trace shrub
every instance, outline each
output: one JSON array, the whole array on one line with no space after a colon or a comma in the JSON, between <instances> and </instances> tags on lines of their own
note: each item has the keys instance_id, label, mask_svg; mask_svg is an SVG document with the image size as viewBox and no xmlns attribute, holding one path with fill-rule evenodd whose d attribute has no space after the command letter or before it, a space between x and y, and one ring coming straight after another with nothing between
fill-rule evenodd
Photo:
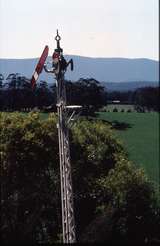
<instances>
[{"instance_id":1,"label":"shrub","mask_svg":"<svg viewBox=\"0 0 160 246\"><path fill-rule=\"evenodd\" d=\"M131 244L135 245L144 243L145 241L152 242L152 239L155 238L160 239L159 234L157 228L160 224L160 213L159 209L156 204L155 192L151 183L146 176L142 169L138 169L132 165L129 161L119 154L117 157L117 163L114 169L111 169L106 177L99 179L98 183L98 187L102 194L106 194L109 198L108 203L102 202L97 216L89 226L83 235L82 239L85 243L87 241L94 242L98 241L101 242L116 243L116 245L119 245L127 243L127 246Z\"/></svg>"},{"instance_id":2,"label":"shrub","mask_svg":"<svg viewBox=\"0 0 160 246\"><path fill-rule=\"evenodd\" d=\"M118 110L119 109L115 108L114 107L113 112L118 112Z\"/></svg>"},{"instance_id":3,"label":"shrub","mask_svg":"<svg viewBox=\"0 0 160 246\"><path fill-rule=\"evenodd\" d=\"M33 112L28 114L10 113L1 113L0 132L1 143L0 143L2 179L2 211L3 215L2 224L2 229L3 240L9 242L24 242L28 241L32 242L43 239L48 240L52 239L56 240L61 230L60 186L59 175L59 165L58 142L57 129L56 125L57 121L56 115L52 114L45 120L40 119L40 114ZM82 120L78 122L73 128L71 134L71 154L73 170L73 179L75 195L76 217L78 223L77 227L80 232L93 216L97 201L96 201L95 180L102 175L106 175L111 167L114 167L115 163L114 153L119 153L123 152L123 148L112 135L110 127L101 123ZM42 232L45 226L47 232ZM88 215L85 214L88 208ZM85 205L86 211L83 208Z\"/></svg>"},{"instance_id":4,"label":"shrub","mask_svg":"<svg viewBox=\"0 0 160 246\"><path fill-rule=\"evenodd\" d=\"M127 112L130 113L133 111L130 109L128 109Z\"/></svg>"},{"instance_id":5,"label":"shrub","mask_svg":"<svg viewBox=\"0 0 160 246\"><path fill-rule=\"evenodd\" d=\"M60 219L56 220L60 215L60 211L59 207L55 206L58 200L59 188L56 183L59 182L57 173L58 169L58 151L57 140L56 117L51 117L46 121L42 121L37 113L31 113L27 115L17 113L3 114L1 114L0 129L0 136L1 140L0 147L1 156L2 186L2 191L1 195L2 203L2 238L5 243L21 243L41 241L44 236L43 229L45 225L49 231L51 227L53 232L53 236L55 239L58 232L58 223L60 223ZM39 239L39 234L41 235Z\"/></svg>"},{"instance_id":6,"label":"shrub","mask_svg":"<svg viewBox=\"0 0 160 246\"><path fill-rule=\"evenodd\" d=\"M55 114L51 114L48 118L42 120L40 114L33 112L28 114L10 113L1 113L0 129L1 175L1 211L2 215L1 224L1 234L4 243L46 243L58 241L61 234L61 215L59 167L58 140L56 123L57 119ZM137 226L137 215L140 222L144 222L144 216L149 222L149 216L152 223L152 227L156 227L158 222L154 220L153 206L154 202L152 189L149 182L142 171L133 167L127 159L127 156L121 144L114 136L110 126L99 121L78 120L70 132L70 140L75 212L78 241L82 241L84 233L87 241L98 240L108 241L115 238L110 235L117 235L117 238L123 235L132 239L133 229L138 233L142 226ZM102 220L104 227L104 232L103 236L99 234L99 230L97 226L101 224ZM152 229L147 223L143 235L146 236L146 230ZM92 227L96 228L96 234L91 236ZM101 216L97 223L97 216Z\"/></svg>"}]
</instances>

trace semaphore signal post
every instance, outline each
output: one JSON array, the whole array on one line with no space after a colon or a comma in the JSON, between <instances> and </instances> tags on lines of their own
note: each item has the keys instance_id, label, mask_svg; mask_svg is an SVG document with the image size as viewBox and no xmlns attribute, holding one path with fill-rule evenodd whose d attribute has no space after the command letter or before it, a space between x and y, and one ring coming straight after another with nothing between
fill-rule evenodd
<instances>
[{"instance_id":1,"label":"semaphore signal post","mask_svg":"<svg viewBox=\"0 0 160 246\"><path fill-rule=\"evenodd\" d=\"M57 91L57 102L58 124L57 123L58 131L59 149L60 165L61 192L62 219L63 243L76 243L75 221L74 212L73 195L72 180L71 169L70 154L69 137L69 133L68 128L71 123L75 114L77 108L81 108L81 106L67 106L66 95L66 89L64 76L67 69L70 64L71 70L73 70L73 63L72 58L68 63L63 56L63 50L60 46L60 42L61 38L59 35L57 29L57 34L55 38L58 47L54 51L52 58L52 65L51 69L48 69L45 61L48 55L48 46L46 46L41 56L34 73L31 80L32 86L34 86L37 80L39 75L44 67L44 69L47 73L51 73L55 74L56 79Z\"/></svg>"}]
</instances>

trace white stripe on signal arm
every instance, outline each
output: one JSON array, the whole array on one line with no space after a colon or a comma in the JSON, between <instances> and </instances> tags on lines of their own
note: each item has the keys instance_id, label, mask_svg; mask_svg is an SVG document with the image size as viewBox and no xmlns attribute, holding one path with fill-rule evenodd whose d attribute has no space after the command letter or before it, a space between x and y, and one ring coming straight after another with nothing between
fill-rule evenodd
<instances>
[{"instance_id":1,"label":"white stripe on signal arm","mask_svg":"<svg viewBox=\"0 0 160 246\"><path fill-rule=\"evenodd\" d=\"M37 80L39 75L38 74L36 70L33 76L35 80L36 82Z\"/></svg>"}]
</instances>

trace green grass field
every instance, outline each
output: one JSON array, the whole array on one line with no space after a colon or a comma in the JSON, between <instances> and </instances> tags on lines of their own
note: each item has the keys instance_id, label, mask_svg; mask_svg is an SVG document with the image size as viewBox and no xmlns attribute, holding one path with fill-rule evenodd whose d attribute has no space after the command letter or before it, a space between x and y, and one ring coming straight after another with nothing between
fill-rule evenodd
<instances>
[{"instance_id":1,"label":"green grass field","mask_svg":"<svg viewBox=\"0 0 160 246\"><path fill-rule=\"evenodd\" d=\"M129 158L132 161L137 165L139 165L144 168L151 179L159 185L160 180L159 173L160 175L159 150L159 114L157 113L126 113L116 112L118 113L108 112L98 112L98 118L102 119L111 123L115 126L115 130L116 134L123 144L128 152Z\"/></svg>"}]
</instances>

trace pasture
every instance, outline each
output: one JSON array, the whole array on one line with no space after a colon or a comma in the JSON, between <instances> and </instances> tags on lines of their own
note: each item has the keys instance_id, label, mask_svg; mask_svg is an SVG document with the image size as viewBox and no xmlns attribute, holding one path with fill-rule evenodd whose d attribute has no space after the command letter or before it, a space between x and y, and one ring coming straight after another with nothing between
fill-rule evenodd
<instances>
[{"instance_id":1,"label":"pasture","mask_svg":"<svg viewBox=\"0 0 160 246\"><path fill-rule=\"evenodd\" d=\"M151 179L153 181L159 184L160 180L159 173L160 175L159 158L159 114L154 112L150 113L138 113L134 112L130 113L120 112L101 112L97 114L98 118L106 121L112 124L116 134L122 143L125 147L128 153L129 159L134 163L144 168Z\"/></svg>"}]
</instances>

